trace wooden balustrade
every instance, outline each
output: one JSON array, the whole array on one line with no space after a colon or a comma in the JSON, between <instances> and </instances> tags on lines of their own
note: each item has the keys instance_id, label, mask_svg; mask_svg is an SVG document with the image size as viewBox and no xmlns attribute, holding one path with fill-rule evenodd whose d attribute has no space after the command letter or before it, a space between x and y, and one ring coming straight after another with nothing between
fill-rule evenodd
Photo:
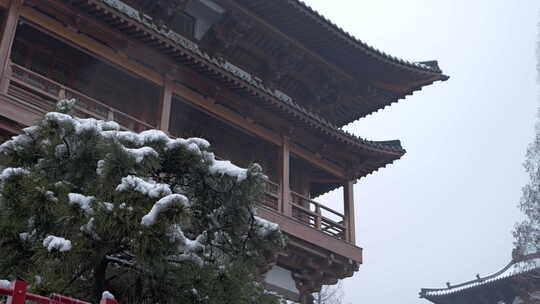
<instances>
[{"instance_id":1,"label":"wooden balustrade","mask_svg":"<svg viewBox=\"0 0 540 304\"><path fill-rule=\"evenodd\" d=\"M346 240L346 233L347 229L345 225L345 216L340 213L297 193L291 191L291 201L289 203L292 208L292 217L297 220L324 233L340 239ZM265 188L266 192L262 202L263 206L274 211L280 212L279 207L279 203L280 185L267 180Z\"/></svg>"},{"instance_id":2,"label":"wooden balustrade","mask_svg":"<svg viewBox=\"0 0 540 304\"><path fill-rule=\"evenodd\" d=\"M265 192L264 196L262 200L262 204L266 207L267 207L275 211L279 211L280 189L280 185L271 181L267 180L265 184Z\"/></svg>"},{"instance_id":3,"label":"wooden balustrade","mask_svg":"<svg viewBox=\"0 0 540 304\"><path fill-rule=\"evenodd\" d=\"M294 218L303 222L308 225L325 233L341 239L345 239L346 226L344 225L345 221L344 215L312 200L311 199L297 193L291 191L291 203L293 211L293 216Z\"/></svg>"},{"instance_id":4,"label":"wooden balustrade","mask_svg":"<svg viewBox=\"0 0 540 304\"><path fill-rule=\"evenodd\" d=\"M10 84L8 88L8 94L16 99L45 111L49 111L53 109L57 100L66 98L71 99L75 99L78 101L75 108L77 116L86 117L91 117L104 120L113 120L119 123L122 128L126 130L130 130L139 132L145 130L154 128L154 126L120 111L112 107L82 93L54 81L48 78L14 63L10 63Z\"/></svg>"}]
</instances>

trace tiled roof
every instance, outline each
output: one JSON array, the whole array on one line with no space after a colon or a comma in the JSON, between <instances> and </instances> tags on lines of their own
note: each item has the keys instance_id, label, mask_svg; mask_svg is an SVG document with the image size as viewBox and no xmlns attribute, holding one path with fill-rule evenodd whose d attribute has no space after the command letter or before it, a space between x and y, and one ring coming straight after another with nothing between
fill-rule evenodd
<instances>
[{"instance_id":1,"label":"tiled roof","mask_svg":"<svg viewBox=\"0 0 540 304\"><path fill-rule=\"evenodd\" d=\"M385 53L367 44L348 33L307 5L303 2L298 0L234 0L283 34L292 39L318 57L357 80L361 86L365 85L363 81L380 83L395 86L395 90L383 93L384 88L376 88L379 92L371 96L363 96L361 92L357 95L364 97L351 100L335 101L336 106L342 107L343 111L332 111L326 110L320 114L337 125L342 126L382 109L435 82L447 80L448 76L443 74L436 61L411 62ZM369 74L369 79L363 79Z\"/></svg>"},{"instance_id":2,"label":"tiled roof","mask_svg":"<svg viewBox=\"0 0 540 304\"><path fill-rule=\"evenodd\" d=\"M167 48L169 52L177 50L181 56L186 57L194 68L220 79L234 84L270 102L275 106L293 116L304 123L342 142L371 152L387 154L389 158L396 159L401 157L405 152L399 141L371 141L360 138L343 130L316 114L305 109L284 93L278 90L273 90L263 84L261 80L222 58L215 58L201 50L196 43L177 33L163 27L159 28L151 22L152 18L146 15L141 15L139 11L119 0L86 0L82 1L91 4L103 4L119 13L116 17L125 19L129 23L137 22L129 29L136 28L152 35L157 35L168 43L160 43L159 47Z\"/></svg>"},{"instance_id":3,"label":"tiled roof","mask_svg":"<svg viewBox=\"0 0 540 304\"><path fill-rule=\"evenodd\" d=\"M531 255L517 261L512 261L501 270L491 275L484 277L477 277L477 279L444 288L422 288L419 294L421 298L425 298L429 299L447 296L484 287L501 281L510 279L529 272L540 270L540 256L536 254L535 255Z\"/></svg>"},{"instance_id":4,"label":"tiled roof","mask_svg":"<svg viewBox=\"0 0 540 304\"><path fill-rule=\"evenodd\" d=\"M418 62L411 62L401 58L393 56L375 48L355 37L312 8L304 2L300 0L288 0L289 3L297 8L303 10L308 15L313 18L322 25L326 27L333 32L333 34L353 45L362 51L377 58L378 59L392 64L399 65L420 71L423 71L432 73L441 74L442 78L449 78L443 74L436 61Z\"/></svg>"},{"instance_id":5,"label":"tiled roof","mask_svg":"<svg viewBox=\"0 0 540 304\"><path fill-rule=\"evenodd\" d=\"M329 48L339 49L341 47L354 49L354 53L358 52L388 64L415 72L433 75L439 75L441 80L445 80L449 77L444 75L436 63L436 61L412 62L391 55L377 49L369 45L350 34L315 10L302 1L298 0L275 0L271 1L263 0L234 0L249 8L263 18L272 19L272 24L285 31L294 25L295 31L290 33L301 42L318 49ZM305 23L305 18L309 18L313 23L306 25L314 35L310 36L307 32L299 28L300 23ZM321 43L311 45L307 42L315 37L318 42L325 41L329 42L325 46ZM300 12L295 19L291 19L290 14L294 11ZM288 22L281 22L277 19L282 16Z\"/></svg>"}]
</instances>

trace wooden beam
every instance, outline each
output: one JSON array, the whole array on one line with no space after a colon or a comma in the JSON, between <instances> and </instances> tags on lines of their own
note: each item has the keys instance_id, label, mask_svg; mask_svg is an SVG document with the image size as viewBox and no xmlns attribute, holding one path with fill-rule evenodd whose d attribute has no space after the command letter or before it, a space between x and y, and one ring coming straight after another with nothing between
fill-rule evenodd
<instances>
[{"instance_id":1,"label":"wooden beam","mask_svg":"<svg viewBox=\"0 0 540 304\"><path fill-rule=\"evenodd\" d=\"M293 143L291 143L290 146L291 152L304 159L316 166L334 175L339 178L343 178L343 179L347 177L346 173L344 169L330 162L320 158L314 153L308 150Z\"/></svg>"},{"instance_id":2,"label":"wooden beam","mask_svg":"<svg viewBox=\"0 0 540 304\"><path fill-rule=\"evenodd\" d=\"M288 216L292 216L292 207L290 197L290 153L289 138L284 136L282 138L282 143L279 157L280 161L279 166L279 170L281 190L281 211L284 215Z\"/></svg>"},{"instance_id":3,"label":"wooden beam","mask_svg":"<svg viewBox=\"0 0 540 304\"><path fill-rule=\"evenodd\" d=\"M161 130L168 133L169 132L170 120L172 100L172 94L171 83L173 82L167 79L163 88L163 92L161 104L160 126L160 130Z\"/></svg>"},{"instance_id":4,"label":"wooden beam","mask_svg":"<svg viewBox=\"0 0 540 304\"><path fill-rule=\"evenodd\" d=\"M75 13L73 4L62 1L25 0L30 6L39 8L39 10L51 16L63 23L68 27L78 32L82 32L103 42L116 50L124 49L127 44L127 37L122 35L106 25L98 21L97 19L88 17L86 14Z\"/></svg>"},{"instance_id":5,"label":"wooden beam","mask_svg":"<svg viewBox=\"0 0 540 304\"><path fill-rule=\"evenodd\" d=\"M343 185L344 197L344 212L347 232L345 237L348 242L355 245L355 222L354 215L355 217L354 208L354 193L353 189L354 185L354 181L348 181Z\"/></svg>"},{"instance_id":6,"label":"wooden beam","mask_svg":"<svg viewBox=\"0 0 540 304\"><path fill-rule=\"evenodd\" d=\"M8 65L12 47L20 15L24 0L11 0L7 11L5 17L2 27L2 31L0 41L0 87L5 94L9 85L9 74Z\"/></svg>"},{"instance_id":7,"label":"wooden beam","mask_svg":"<svg viewBox=\"0 0 540 304\"><path fill-rule=\"evenodd\" d=\"M24 126L29 126L33 124L42 117L45 112L44 110L39 109L34 105L27 104L18 100L15 100L11 97L4 94L0 94L0 115L5 117L15 122Z\"/></svg>"},{"instance_id":8,"label":"wooden beam","mask_svg":"<svg viewBox=\"0 0 540 304\"><path fill-rule=\"evenodd\" d=\"M51 32L63 39L69 42L78 48L83 49L90 53L101 57L125 69L158 85L163 86L164 82L164 77L156 72L119 54L114 50L90 38L83 34L77 33L71 30L59 22L29 7L22 7L21 16L26 19L42 28Z\"/></svg>"}]
</instances>

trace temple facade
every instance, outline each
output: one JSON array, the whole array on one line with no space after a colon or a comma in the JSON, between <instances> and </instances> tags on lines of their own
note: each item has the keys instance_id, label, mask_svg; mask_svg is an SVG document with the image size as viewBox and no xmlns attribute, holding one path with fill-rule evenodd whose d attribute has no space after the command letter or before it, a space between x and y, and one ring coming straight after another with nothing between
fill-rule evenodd
<instances>
[{"instance_id":1,"label":"temple facade","mask_svg":"<svg viewBox=\"0 0 540 304\"><path fill-rule=\"evenodd\" d=\"M421 298L428 300L433 303L438 304L517 304L540 303L540 254L529 254L531 255L521 256L514 255L513 260L502 269L490 275L484 276L477 275L474 280L469 281L458 284L451 284L448 282L446 288L422 288L419 294Z\"/></svg>"},{"instance_id":2,"label":"temple facade","mask_svg":"<svg viewBox=\"0 0 540 304\"><path fill-rule=\"evenodd\" d=\"M0 140L4 140L38 119L61 98L76 98L78 116L116 120L123 128L135 131L158 128L173 136L196 136L209 139L217 155L244 166L255 161L262 165L269 178L260 216L279 224L288 238L287 249L266 276L266 285L295 301L310 303L311 293L352 275L362 262L362 249L356 245L353 186L357 180L399 159L405 152L399 141L369 141L343 131L342 126L383 108L432 83L449 79L439 68L436 61L409 62L387 55L354 38L298 0L0 0L1 28L0 51ZM336 188L343 188L342 208L335 210L316 198Z\"/></svg>"}]
</instances>

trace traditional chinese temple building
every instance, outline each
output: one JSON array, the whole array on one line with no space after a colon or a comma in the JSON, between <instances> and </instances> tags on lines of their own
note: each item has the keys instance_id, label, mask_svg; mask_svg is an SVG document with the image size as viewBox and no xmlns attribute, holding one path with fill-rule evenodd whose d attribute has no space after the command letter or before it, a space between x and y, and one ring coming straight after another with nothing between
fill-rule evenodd
<instances>
[{"instance_id":1,"label":"traditional chinese temple building","mask_svg":"<svg viewBox=\"0 0 540 304\"><path fill-rule=\"evenodd\" d=\"M425 288L421 289L419 296L436 304L507 304L536 303L540 302L540 260L540 254L532 254L526 256L514 257L511 262L498 272L484 277L477 275L476 279L466 282L454 285L448 283L446 288L431 289ZM523 301L524 297L528 297L527 301Z\"/></svg>"},{"instance_id":2,"label":"traditional chinese temple building","mask_svg":"<svg viewBox=\"0 0 540 304\"><path fill-rule=\"evenodd\" d=\"M268 286L295 300L309 303L310 293L352 275L362 262L362 249L356 246L353 189L355 181L399 159L405 152L398 141L369 141L344 132L341 127L389 105L434 82L447 79L435 61L412 63L387 55L354 38L298 0L0 0L2 27L0 46L0 136L5 139L41 117L60 98L78 98L78 115L118 121L124 128L136 131L158 128L174 136L201 136L212 142L217 154L242 166L256 161L263 166L269 178L265 200L260 215L279 224L289 239L288 248L265 278ZM343 190L343 211L333 210L316 197L341 186Z\"/></svg>"}]
</instances>

